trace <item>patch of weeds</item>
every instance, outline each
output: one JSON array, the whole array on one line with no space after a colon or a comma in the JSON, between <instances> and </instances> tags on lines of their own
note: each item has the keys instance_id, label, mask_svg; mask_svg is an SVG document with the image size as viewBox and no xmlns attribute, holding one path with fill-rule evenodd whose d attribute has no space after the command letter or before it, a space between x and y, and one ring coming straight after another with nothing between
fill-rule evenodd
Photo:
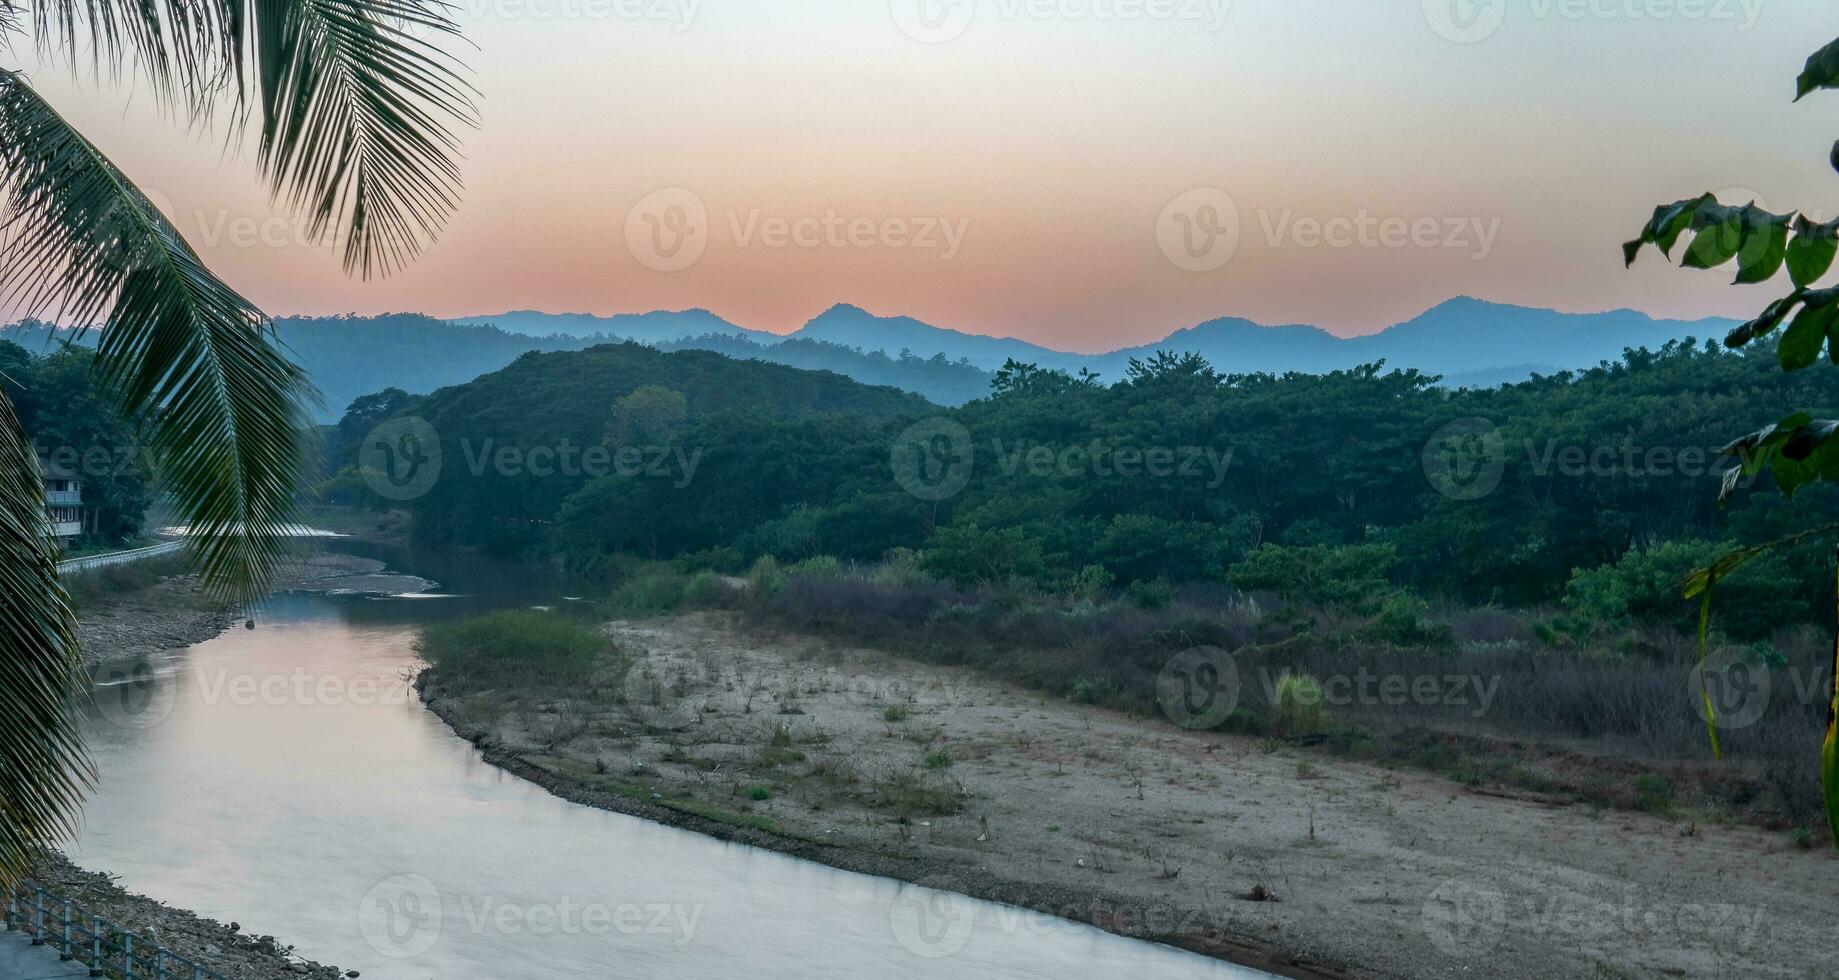
<instances>
[{"instance_id":1,"label":"patch of weeds","mask_svg":"<svg viewBox=\"0 0 1839 980\"><path fill-rule=\"evenodd\" d=\"M928 784L912 773L899 773L873 783L873 788L881 805L894 811L899 817L928 816L947 816L958 813L962 804L959 793L952 787Z\"/></svg>"},{"instance_id":2,"label":"patch of weeds","mask_svg":"<svg viewBox=\"0 0 1839 980\"><path fill-rule=\"evenodd\" d=\"M941 748L928 751L921 760L922 767L929 770L938 770L948 768L953 765L954 761L953 757L949 750Z\"/></svg>"},{"instance_id":3,"label":"patch of weeds","mask_svg":"<svg viewBox=\"0 0 1839 980\"><path fill-rule=\"evenodd\" d=\"M883 710L881 716L884 721L892 724L907 721L911 716L911 709L905 705L890 705Z\"/></svg>"},{"instance_id":4,"label":"patch of weeds","mask_svg":"<svg viewBox=\"0 0 1839 980\"><path fill-rule=\"evenodd\" d=\"M746 794L750 800L757 802L763 802L771 799L772 793L770 789L763 785L753 785L747 789Z\"/></svg>"},{"instance_id":5,"label":"patch of weeds","mask_svg":"<svg viewBox=\"0 0 1839 980\"><path fill-rule=\"evenodd\" d=\"M1665 777L1655 773L1643 773L1635 778L1633 785L1635 808L1649 813L1664 814L1672 809L1675 793L1673 783Z\"/></svg>"}]
</instances>

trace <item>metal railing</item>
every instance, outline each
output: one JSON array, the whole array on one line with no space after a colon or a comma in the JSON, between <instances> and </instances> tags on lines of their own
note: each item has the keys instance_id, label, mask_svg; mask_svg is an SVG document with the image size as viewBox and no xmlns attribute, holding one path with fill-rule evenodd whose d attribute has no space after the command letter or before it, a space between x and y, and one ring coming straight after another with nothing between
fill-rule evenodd
<instances>
[{"instance_id":1,"label":"metal railing","mask_svg":"<svg viewBox=\"0 0 1839 980\"><path fill-rule=\"evenodd\" d=\"M82 502L82 492L79 490L45 491L45 498L47 506L63 505L80 506Z\"/></svg>"},{"instance_id":2,"label":"metal railing","mask_svg":"<svg viewBox=\"0 0 1839 980\"><path fill-rule=\"evenodd\" d=\"M62 561L58 563L58 571L62 574L77 572L140 560L179 551L184 545L184 541L170 541L146 547Z\"/></svg>"},{"instance_id":3,"label":"metal railing","mask_svg":"<svg viewBox=\"0 0 1839 980\"><path fill-rule=\"evenodd\" d=\"M228 979L167 949L143 940L138 949L135 934L34 883L22 882L9 892L4 909L5 927L30 934L33 945L55 946L60 959L86 965L90 977L106 977L118 980L224 980Z\"/></svg>"}]
</instances>

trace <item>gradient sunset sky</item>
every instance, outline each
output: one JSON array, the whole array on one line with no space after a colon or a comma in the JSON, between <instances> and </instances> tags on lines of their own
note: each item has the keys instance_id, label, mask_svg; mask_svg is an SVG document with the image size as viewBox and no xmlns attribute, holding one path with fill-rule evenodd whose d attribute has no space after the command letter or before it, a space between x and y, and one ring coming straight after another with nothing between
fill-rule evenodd
<instances>
[{"instance_id":1,"label":"gradient sunset sky","mask_svg":"<svg viewBox=\"0 0 1839 980\"><path fill-rule=\"evenodd\" d=\"M98 85L47 65L32 74L49 98L151 192L219 273L274 315L415 311L450 317L528 308L605 314L704 307L745 326L788 332L837 301L972 332L1015 336L1064 349L1097 350L1144 342L1217 316L1318 324L1340 335L1376 331L1456 295L1582 312L1629 306L1663 316L1750 315L1774 293L1648 259L1624 272L1618 250L1658 204L1705 191L1828 217L1839 212L1839 179L1824 162L1839 130L1839 92L1790 103L1804 58L1839 33L1839 9L1827 3L1749 0L973 0L459 0L483 125L467 135L465 205L426 257L403 275L368 283L344 277L336 249L312 246L268 199L252 165L252 142L226 153L223 133L187 134L130 84ZM703 206L706 250L686 269L662 272L628 241L659 191ZM1238 245L1223 264L1170 250L1174 202L1226 198L1237 213ZM866 238L768 244L770 220L831 215L875 229ZM1371 240L1327 244L1311 229L1367 215ZM963 233L958 252L906 240L932 219ZM1402 219L1433 235L1382 235L1382 219ZM908 221L909 235L884 235L889 220Z\"/></svg>"}]
</instances>

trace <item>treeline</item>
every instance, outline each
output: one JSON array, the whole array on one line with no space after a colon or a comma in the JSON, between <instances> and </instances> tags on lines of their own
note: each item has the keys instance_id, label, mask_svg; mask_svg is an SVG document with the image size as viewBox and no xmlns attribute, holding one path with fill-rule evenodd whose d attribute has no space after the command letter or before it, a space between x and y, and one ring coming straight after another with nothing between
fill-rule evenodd
<instances>
[{"instance_id":1,"label":"treeline","mask_svg":"<svg viewBox=\"0 0 1839 980\"><path fill-rule=\"evenodd\" d=\"M736 570L765 555L787 563L823 556L872 562L909 551L927 573L963 584L1022 580L1051 590L1130 590L1147 601L1181 583L1232 583L1319 608L1343 606L1369 615L1397 591L1472 605L1566 604L1578 621L1688 617L1675 589L1681 575L1735 541L1759 541L1839 518L1839 495L1816 487L1789 501L1768 486L1742 487L1720 508L1721 445L1795 410L1839 410L1839 389L1825 372L1781 373L1770 351L1736 354L1688 343L1629 353L1619 362L1489 390L1444 390L1432 376L1375 365L1322 375L1222 375L1196 356L1157 355L1113 385L1012 363L996 376L990 396L957 409L874 414L766 411L770 397L712 399L707 378L652 379L703 407L651 434L696 460L695 469L631 470L579 481L463 480L415 505L427 533L468 544L507 543L590 572L621 553ZM1824 543L1812 542L1763 560L1721 585L1720 615L1731 633L1760 636L1773 623L1824 616L1834 562ZM612 399L555 407L532 432L495 407L496 396L460 389L446 395L445 423L501 439L541 439L561 425L604 433ZM483 427L451 407L464 402L501 418ZM490 522L456 516L491 511Z\"/></svg>"},{"instance_id":2,"label":"treeline","mask_svg":"<svg viewBox=\"0 0 1839 980\"><path fill-rule=\"evenodd\" d=\"M139 535L151 500L152 464L132 429L96 388L91 373L93 354L88 348L54 344L39 354L11 341L0 340L0 385L42 458L78 474L82 480L84 531L78 545L114 545Z\"/></svg>"},{"instance_id":3,"label":"treeline","mask_svg":"<svg viewBox=\"0 0 1839 980\"><path fill-rule=\"evenodd\" d=\"M867 350L822 340L795 338L768 345L729 334L711 334L657 345L660 350L710 350L735 359L756 360L804 369L833 371L868 385L885 385L916 393L935 403L948 406L960 405L988 394L993 375L964 359L950 360L942 352L925 358L904 350L893 356L879 350Z\"/></svg>"}]
</instances>

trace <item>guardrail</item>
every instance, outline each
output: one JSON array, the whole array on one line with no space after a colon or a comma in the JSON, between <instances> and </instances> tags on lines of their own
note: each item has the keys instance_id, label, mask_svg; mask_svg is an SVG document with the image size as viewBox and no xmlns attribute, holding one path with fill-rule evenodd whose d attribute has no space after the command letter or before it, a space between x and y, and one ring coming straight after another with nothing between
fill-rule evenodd
<instances>
[{"instance_id":1,"label":"guardrail","mask_svg":"<svg viewBox=\"0 0 1839 980\"><path fill-rule=\"evenodd\" d=\"M89 976L115 978L119 980L228 980L223 976L160 946L144 942L137 950L134 934L35 883L21 882L9 891L4 909L5 927L29 933L33 944L55 946L62 961L74 961L88 967Z\"/></svg>"},{"instance_id":2,"label":"guardrail","mask_svg":"<svg viewBox=\"0 0 1839 980\"><path fill-rule=\"evenodd\" d=\"M93 570L98 568L145 559L176 552L184 546L184 541L169 541L142 548L66 560L58 563L58 570L60 574Z\"/></svg>"}]
</instances>

